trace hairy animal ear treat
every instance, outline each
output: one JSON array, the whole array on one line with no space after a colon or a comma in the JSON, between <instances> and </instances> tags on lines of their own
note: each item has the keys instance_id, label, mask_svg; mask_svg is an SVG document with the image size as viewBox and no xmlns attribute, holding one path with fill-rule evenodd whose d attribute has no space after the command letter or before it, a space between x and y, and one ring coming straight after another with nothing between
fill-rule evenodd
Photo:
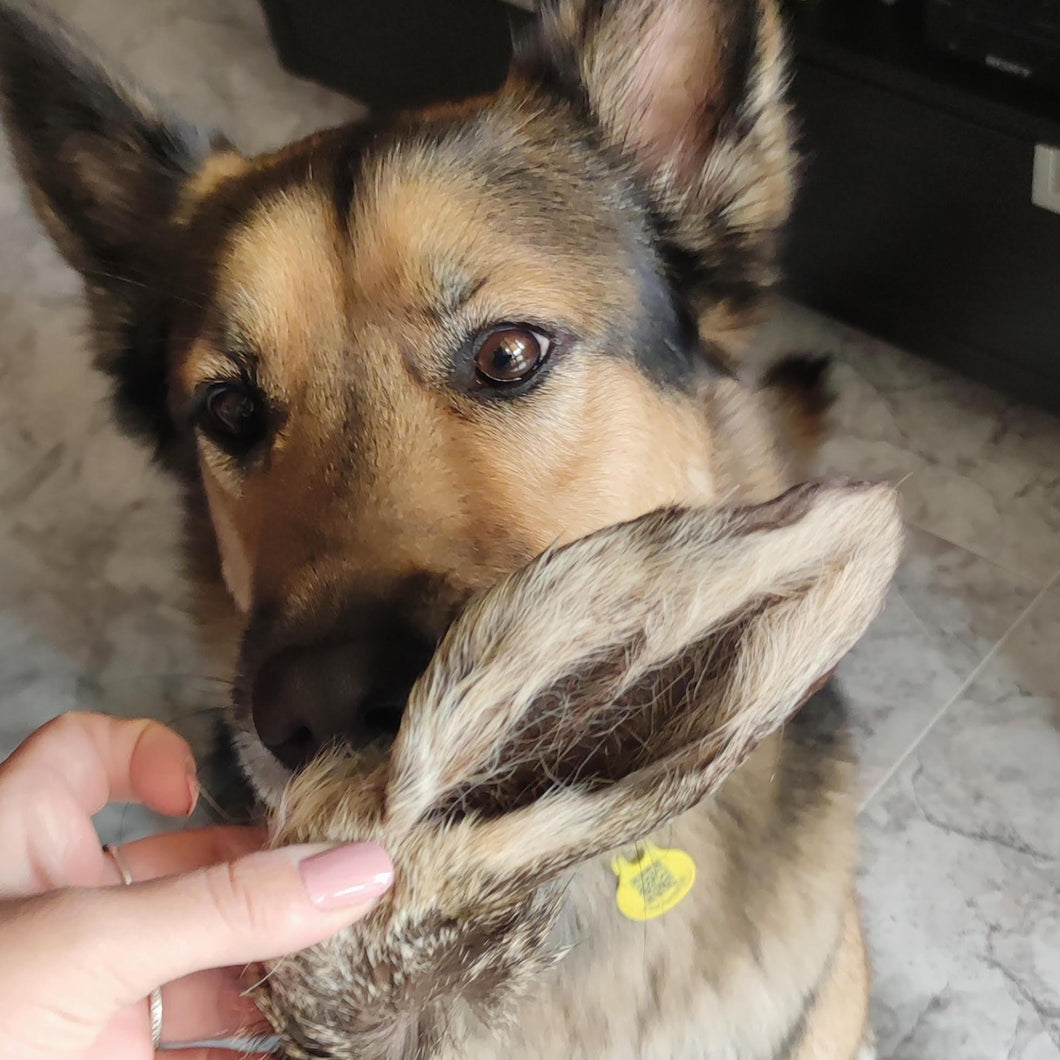
<instances>
[{"instance_id":1,"label":"hairy animal ear treat","mask_svg":"<svg viewBox=\"0 0 1060 1060\"><path fill-rule=\"evenodd\" d=\"M648 838L715 791L758 743L787 721L857 640L881 604L899 553L900 523L894 491L884 486L810 485L751 509L663 510L548 552L477 599L455 623L416 687L388 760L373 768L338 750L294 779L273 819L276 842L376 840L393 853L397 884L370 919L313 950L277 962L263 982L261 1002L294 1057L363 1058L430 1055L458 1055L479 1023L498 1028L523 995L559 976L566 947L577 941L564 933L564 918L580 889L598 887L601 875L618 871L622 914L645 922L678 905L694 886L695 866L687 853Z\"/></svg>"}]
</instances>

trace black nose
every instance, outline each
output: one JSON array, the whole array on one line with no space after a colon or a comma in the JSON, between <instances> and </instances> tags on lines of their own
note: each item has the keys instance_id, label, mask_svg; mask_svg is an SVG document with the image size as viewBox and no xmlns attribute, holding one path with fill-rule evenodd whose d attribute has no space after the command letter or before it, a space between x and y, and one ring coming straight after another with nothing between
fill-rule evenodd
<instances>
[{"instance_id":1,"label":"black nose","mask_svg":"<svg viewBox=\"0 0 1060 1060\"><path fill-rule=\"evenodd\" d=\"M346 742L355 747L364 747L381 738L391 738L396 734L411 687L426 667L433 652L433 643L395 620L377 620L370 632L335 637L308 645L289 646L272 655L260 666L252 682L252 717L261 741L287 768L296 769L308 762L321 748L333 742Z\"/></svg>"}]
</instances>

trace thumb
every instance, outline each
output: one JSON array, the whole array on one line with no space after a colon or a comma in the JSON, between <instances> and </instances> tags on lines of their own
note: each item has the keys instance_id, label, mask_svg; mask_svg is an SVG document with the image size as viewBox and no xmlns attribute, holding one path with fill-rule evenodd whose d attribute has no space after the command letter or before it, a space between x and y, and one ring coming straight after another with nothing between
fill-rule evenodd
<instances>
[{"instance_id":1,"label":"thumb","mask_svg":"<svg viewBox=\"0 0 1060 1060\"><path fill-rule=\"evenodd\" d=\"M52 948L52 970L63 969L79 980L78 972L92 971L82 982L70 982L69 1002L82 999L85 1018L107 1016L147 995L155 987L197 971L275 958L317 943L362 918L392 883L393 869L389 856L376 844L365 843L336 847L305 845L266 851L184 875L121 887L66 891L30 901L42 904L28 920L35 923L35 957L47 961Z\"/></svg>"}]
</instances>

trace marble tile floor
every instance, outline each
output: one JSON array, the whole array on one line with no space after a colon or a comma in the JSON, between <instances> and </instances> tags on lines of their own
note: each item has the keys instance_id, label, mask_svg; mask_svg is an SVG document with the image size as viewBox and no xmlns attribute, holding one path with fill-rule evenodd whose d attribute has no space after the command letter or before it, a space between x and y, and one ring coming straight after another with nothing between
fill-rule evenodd
<instances>
[{"instance_id":1,"label":"marble tile floor","mask_svg":"<svg viewBox=\"0 0 1060 1060\"><path fill-rule=\"evenodd\" d=\"M839 679L852 705L861 766L864 865L860 884L875 966L874 1015L881 1057L887 1060L1060 1060L1060 529L1060 421L794 305L780 304L758 345L758 354L801 347L834 355L838 400L833 434L824 454L825 470L900 482L910 532L905 557L885 611L842 667ZM88 367L78 287L32 220L5 149L0 151L0 757L49 716L74 708L165 717L201 744L225 689L223 675L209 673L195 647L178 564L173 489L111 425L103 383ZM53 0L54 6L122 57L131 70L193 118L225 128L237 143L254 150L357 114L356 104L279 71L255 0ZM153 826L143 814L118 806L100 818L101 831L125 840Z\"/></svg>"}]
</instances>

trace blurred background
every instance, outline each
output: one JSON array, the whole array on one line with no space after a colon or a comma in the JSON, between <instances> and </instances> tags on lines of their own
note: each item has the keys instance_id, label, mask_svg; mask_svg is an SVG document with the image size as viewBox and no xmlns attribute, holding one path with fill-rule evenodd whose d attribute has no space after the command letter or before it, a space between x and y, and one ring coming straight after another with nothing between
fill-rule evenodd
<instances>
[{"instance_id":1,"label":"blurred background","mask_svg":"<svg viewBox=\"0 0 1060 1060\"><path fill-rule=\"evenodd\" d=\"M851 0L810 2L789 5L794 43L793 90L802 130L803 190L786 249L789 281L751 355L760 362L796 348L833 355L837 401L821 470L900 481L910 531L905 559L884 613L841 668L840 681L853 710L861 775L864 869L860 883L876 969L874 1013L882 1058L900 1060L1060 1060L1060 419L1060 101L1060 0ZM79 286L35 222L5 147L0 142L0 757L49 716L74 708L163 717L208 750L230 674L212 671L196 646L178 554L177 498L173 487L112 424L105 382L92 371ZM48 0L51 5L192 121L222 129L249 153L379 109L490 88L504 74L512 25L528 17L525 4L477 0ZM99 820L105 837L125 841L154 825L134 808L114 807Z\"/></svg>"},{"instance_id":2,"label":"blurred background","mask_svg":"<svg viewBox=\"0 0 1060 1060\"><path fill-rule=\"evenodd\" d=\"M803 189L786 248L790 291L805 303L921 352L1032 402L1060 408L1060 3L1050 0L784 0L793 42L793 92L805 161ZM287 66L375 106L411 105L490 90L504 79L513 28L530 22L533 0L404 0L400 3L343 3L338 0L263 0L274 40Z\"/></svg>"}]
</instances>

